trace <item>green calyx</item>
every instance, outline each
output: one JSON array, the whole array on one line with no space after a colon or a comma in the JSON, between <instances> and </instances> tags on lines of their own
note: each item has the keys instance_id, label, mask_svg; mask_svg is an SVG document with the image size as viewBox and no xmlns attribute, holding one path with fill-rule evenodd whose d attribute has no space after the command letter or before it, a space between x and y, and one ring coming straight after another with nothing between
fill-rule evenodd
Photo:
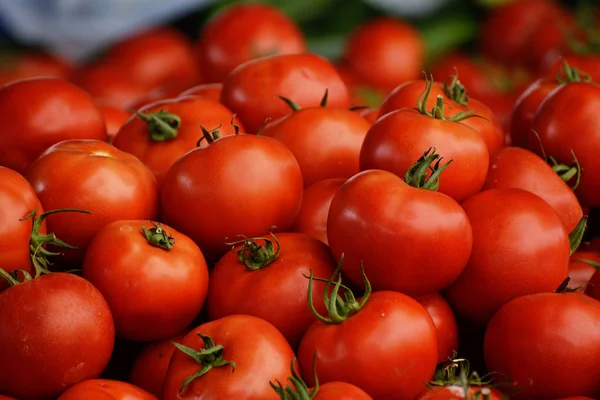
<instances>
[{"instance_id":1,"label":"green calyx","mask_svg":"<svg viewBox=\"0 0 600 400\"><path fill-rule=\"evenodd\" d=\"M309 279L308 294L308 305L310 310L317 319L327 324L340 324L361 310L366 303L372 291L371 285L365 274L362 262L361 265L361 271L365 285L365 292L361 300L357 301L350 288L342 284L341 267L345 256L342 254L339 262L332 276L329 280L314 277L312 270L310 272L310 276L303 275ZM327 283L323 293L323 298L328 316L323 316L315 309L313 301L313 292L314 280L325 282ZM339 294L341 288L343 296ZM330 289L333 284L333 290Z\"/></svg>"},{"instance_id":2,"label":"green calyx","mask_svg":"<svg viewBox=\"0 0 600 400\"><path fill-rule=\"evenodd\" d=\"M430 111L426 109L426 106L434 84L433 76L428 77L426 74L425 77L426 87L417 100L417 110L422 114L437 119L455 122L460 122L469 118L477 117L486 119L476 114L471 110L460 112L451 117L446 117L444 113L444 100L442 96L438 94L436 104Z\"/></svg>"},{"instance_id":3,"label":"green calyx","mask_svg":"<svg viewBox=\"0 0 600 400\"><path fill-rule=\"evenodd\" d=\"M201 125L200 128L202 132L202 137L198 140L197 144L197 148L201 146L202 141L206 140L207 144L212 144L213 142L221 137L218 130L219 129L221 128L221 125L209 131L205 127Z\"/></svg>"},{"instance_id":4,"label":"green calyx","mask_svg":"<svg viewBox=\"0 0 600 400\"><path fill-rule=\"evenodd\" d=\"M469 99L466 89L461 83L458 78L458 73L455 67L455 74L447 77L444 83L444 92L447 97L459 104L467 107Z\"/></svg>"},{"instance_id":5,"label":"green calyx","mask_svg":"<svg viewBox=\"0 0 600 400\"><path fill-rule=\"evenodd\" d=\"M571 152L573 158L573 162L570 166L559 162L552 156L547 156L540 136L535 130L531 130L537 139L541 149L542 157L566 184L574 180L574 181L570 187L575 191L579 186L582 172L581 167L573 150Z\"/></svg>"},{"instance_id":6,"label":"green calyx","mask_svg":"<svg viewBox=\"0 0 600 400\"><path fill-rule=\"evenodd\" d=\"M191 382L203 376L211 370L211 369L230 365L233 373L235 370L236 363L232 361L227 361L223 359L224 349L222 345L215 345L215 344L211 337L203 335L198 332L198 336L203 340L204 345L204 349L196 350L175 342L171 342L176 348L191 358L200 365L200 369L194 374L185 379L179 390L179 394L183 394Z\"/></svg>"},{"instance_id":7,"label":"green calyx","mask_svg":"<svg viewBox=\"0 0 600 400\"><path fill-rule=\"evenodd\" d=\"M441 174L454 160L450 160L443 165L440 165L443 158L437 153L435 148L431 147L410 167L406 171L404 178L405 183L413 187L433 191L437 191L440 183L439 180ZM428 176L428 171L431 174ZM433 166L430 164L435 163Z\"/></svg>"},{"instance_id":8,"label":"green calyx","mask_svg":"<svg viewBox=\"0 0 600 400\"><path fill-rule=\"evenodd\" d=\"M577 82L591 82L591 76L587 73L575 68L569 66L569 65L565 59L563 59L563 64L561 70L557 73L556 78L557 83L562 84Z\"/></svg>"},{"instance_id":9,"label":"green calyx","mask_svg":"<svg viewBox=\"0 0 600 400\"><path fill-rule=\"evenodd\" d=\"M149 244L155 247L161 248L168 251L172 249L175 243L175 239L164 229L162 224L150 221L153 227L148 229L144 226L141 228L142 232Z\"/></svg>"},{"instance_id":10,"label":"green calyx","mask_svg":"<svg viewBox=\"0 0 600 400\"><path fill-rule=\"evenodd\" d=\"M570 251L570 255L576 252L581 244L583 238L585 234L587 227L587 222L588 216L583 216L579 221L577 225L572 232L569 233Z\"/></svg>"},{"instance_id":11,"label":"green calyx","mask_svg":"<svg viewBox=\"0 0 600 400\"><path fill-rule=\"evenodd\" d=\"M283 96L277 96L288 105L293 112L294 112L298 111L302 109L302 107L290 99ZM326 89L324 95L321 100L319 106L321 107L325 107L327 106L328 98L328 89Z\"/></svg>"},{"instance_id":12,"label":"green calyx","mask_svg":"<svg viewBox=\"0 0 600 400\"><path fill-rule=\"evenodd\" d=\"M273 240L265 237L248 238L243 235L237 235L243 239L233 242L226 242L225 244L232 247L232 251L236 252L239 260L241 262L245 265L248 270L255 271L264 268L277 260L280 254L280 244L278 239L272 231L276 227L272 227L269 234ZM263 245L259 245L256 241L261 240L265 242Z\"/></svg>"},{"instance_id":13,"label":"green calyx","mask_svg":"<svg viewBox=\"0 0 600 400\"><path fill-rule=\"evenodd\" d=\"M178 115L167 112L161 109L160 111L148 114L137 111L135 113L139 119L145 121L148 125L148 133L151 139L158 142L172 140L177 137L179 127L181 123L181 119Z\"/></svg>"},{"instance_id":14,"label":"green calyx","mask_svg":"<svg viewBox=\"0 0 600 400\"><path fill-rule=\"evenodd\" d=\"M284 388L282 384L279 380L276 380L276 384L269 382L270 385L279 396L281 400L311 400L315 398L319 390L319 383L316 371L316 353L314 354L312 368L315 384L314 388L311 391L306 384L298 374L295 368L296 357L292 359L290 368L292 376L287 379L291 385L288 385Z\"/></svg>"}]
</instances>

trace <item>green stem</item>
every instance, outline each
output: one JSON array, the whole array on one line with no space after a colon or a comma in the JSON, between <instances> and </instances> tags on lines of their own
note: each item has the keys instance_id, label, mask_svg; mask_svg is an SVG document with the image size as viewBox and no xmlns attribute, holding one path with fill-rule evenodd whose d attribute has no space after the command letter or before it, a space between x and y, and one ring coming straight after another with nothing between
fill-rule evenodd
<instances>
[{"instance_id":1,"label":"green stem","mask_svg":"<svg viewBox=\"0 0 600 400\"><path fill-rule=\"evenodd\" d=\"M145 237L149 244L155 247L161 248L168 251L172 249L175 243L175 239L164 229L162 224L149 221L153 226L152 228L148 229L144 226L141 229Z\"/></svg>"},{"instance_id":2,"label":"green stem","mask_svg":"<svg viewBox=\"0 0 600 400\"><path fill-rule=\"evenodd\" d=\"M273 241L265 237L248 238L243 235L237 235L243 239L232 242L226 242L225 244L232 247L232 251L236 252L239 260L241 262L245 265L247 269L254 271L262 269L277 260L280 254L280 243L278 239L272 231L277 227L273 226L269 233ZM257 240L262 240L266 243L262 245L257 244ZM277 247L276 250L273 242L275 242ZM242 245L238 248L236 247Z\"/></svg>"},{"instance_id":3,"label":"green stem","mask_svg":"<svg viewBox=\"0 0 600 400\"><path fill-rule=\"evenodd\" d=\"M467 94L466 88L462 85L458 79L458 72L455 67L455 74L447 77L444 83L444 92L447 97L456 102L464 106L468 105L469 98Z\"/></svg>"},{"instance_id":4,"label":"green stem","mask_svg":"<svg viewBox=\"0 0 600 400\"><path fill-rule=\"evenodd\" d=\"M570 250L570 255L576 252L579 247L581 243L587 227L587 216L583 216L578 223L574 230L569 234Z\"/></svg>"},{"instance_id":5,"label":"green stem","mask_svg":"<svg viewBox=\"0 0 600 400\"><path fill-rule=\"evenodd\" d=\"M282 100L290 107L293 112L298 111L302 108L300 106L291 100L287 98L282 96L277 96Z\"/></svg>"},{"instance_id":6,"label":"green stem","mask_svg":"<svg viewBox=\"0 0 600 400\"><path fill-rule=\"evenodd\" d=\"M135 111L135 114L142 120L148 124L148 133L151 139L158 142L172 140L177 137L179 127L181 123L181 119L178 115L167 112L161 109L160 111L146 114L139 111Z\"/></svg>"},{"instance_id":7,"label":"green stem","mask_svg":"<svg viewBox=\"0 0 600 400\"><path fill-rule=\"evenodd\" d=\"M587 259L581 259L577 258L579 259L572 259L571 262L581 262L591 266L597 269L600 268L600 263Z\"/></svg>"},{"instance_id":8,"label":"green stem","mask_svg":"<svg viewBox=\"0 0 600 400\"><path fill-rule=\"evenodd\" d=\"M579 187L581 176L582 171L579 163L573 151L571 149L571 153L574 161L572 165L568 165L556 162L558 161L552 156L547 157L546 161L565 183L569 183L575 177L575 182L570 186L574 191Z\"/></svg>"},{"instance_id":9,"label":"green stem","mask_svg":"<svg viewBox=\"0 0 600 400\"><path fill-rule=\"evenodd\" d=\"M208 144L214 143L213 142L221 137L220 136L218 129L220 129L221 125L209 131L203 126L201 125L200 127L203 134L202 136L198 141L196 145L198 147L200 147L203 140L205 139Z\"/></svg>"},{"instance_id":10,"label":"green stem","mask_svg":"<svg viewBox=\"0 0 600 400\"><path fill-rule=\"evenodd\" d=\"M328 98L328 89L326 89L323 97L320 103L320 107L325 107L327 106Z\"/></svg>"},{"instance_id":11,"label":"green stem","mask_svg":"<svg viewBox=\"0 0 600 400\"><path fill-rule=\"evenodd\" d=\"M437 95L436 104L431 111L427 110L426 108L434 83L433 76L428 77L426 74L425 79L426 86L424 91L420 95L417 101L417 109L422 114L433 118L455 122L460 122L469 118L478 117L487 120L487 119L476 114L471 110L460 112L451 117L446 117L444 114L444 101L442 95Z\"/></svg>"},{"instance_id":12,"label":"green stem","mask_svg":"<svg viewBox=\"0 0 600 400\"><path fill-rule=\"evenodd\" d=\"M563 59L563 64L561 70L557 73L556 78L557 83L562 84L577 82L591 82L591 76L587 73L575 68L569 66L566 60L567 59Z\"/></svg>"},{"instance_id":13,"label":"green stem","mask_svg":"<svg viewBox=\"0 0 600 400\"><path fill-rule=\"evenodd\" d=\"M454 160L450 160L442 166L440 164L443 157L436 153L436 148L431 147L410 167L406 171L404 178L405 183L413 187L433 191L437 191L439 187L440 181L439 183L440 176L443 172ZM428 171L430 171L432 175L427 176ZM434 166L430 165L435 162Z\"/></svg>"},{"instance_id":14,"label":"green stem","mask_svg":"<svg viewBox=\"0 0 600 400\"><path fill-rule=\"evenodd\" d=\"M279 380L276 380L277 385L269 381L270 385L280 398L282 400L311 400L315 398L319 390L319 383L316 371L316 352L313 356L312 366L313 376L315 382L315 386L311 391L306 384L298 374L295 368L296 357L294 357L291 362L290 371L291 369L291 376L287 379L292 385L288 385L284 388L282 384Z\"/></svg>"}]
</instances>

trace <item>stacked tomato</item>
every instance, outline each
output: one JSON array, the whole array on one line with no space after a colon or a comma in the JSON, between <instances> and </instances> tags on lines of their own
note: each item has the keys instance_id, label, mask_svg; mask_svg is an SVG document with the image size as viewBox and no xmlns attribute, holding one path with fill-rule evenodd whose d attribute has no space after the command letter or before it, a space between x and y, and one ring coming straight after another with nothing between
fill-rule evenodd
<instances>
[{"instance_id":1,"label":"stacked tomato","mask_svg":"<svg viewBox=\"0 0 600 400\"><path fill-rule=\"evenodd\" d=\"M600 65L590 51L595 32L551 0L520 0L493 10L480 33L480 61L459 53L443 56L427 75L422 73L426 47L415 28L395 18L379 17L359 26L347 41L343 61L335 63L307 51L302 31L280 10L261 4L233 5L208 22L195 46L171 27L152 29L117 44L96 62L74 67L40 54L37 68L24 69L32 54L3 74L7 84L0 88L0 166L0 399L358 399L600 399L600 242L593 237L595 209L600 208L600 113Z\"/></svg>"}]
</instances>

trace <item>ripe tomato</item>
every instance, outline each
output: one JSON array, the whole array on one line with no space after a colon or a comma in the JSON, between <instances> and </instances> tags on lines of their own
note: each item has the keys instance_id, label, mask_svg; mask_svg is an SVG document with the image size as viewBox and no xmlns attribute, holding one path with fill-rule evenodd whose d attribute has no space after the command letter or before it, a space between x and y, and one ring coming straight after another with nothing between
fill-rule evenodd
<instances>
[{"instance_id":1,"label":"ripe tomato","mask_svg":"<svg viewBox=\"0 0 600 400\"><path fill-rule=\"evenodd\" d=\"M473 247L468 264L460 276L445 292L446 297L456 313L467 321L479 325L485 325L499 308L512 299L524 295L555 290L567 276L570 251L569 238L560 219L552 207L541 198L525 190L513 188L488 189L467 199L462 205L471 223L473 231Z\"/></svg>"},{"instance_id":2,"label":"ripe tomato","mask_svg":"<svg viewBox=\"0 0 600 400\"><path fill-rule=\"evenodd\" d=\"M291 113L289 106L277 96L293 99L302 108L319 106L326 89L328 93L328 106L334 108L347 108L350 104L349 93L343 81L331 63L324 58L314 54L307 53L269 56L249 61L239 66L229 74L223 85L221 96L221 102L238 115L250 133L256 133L268 117L274 120Z\"/></svg>"},{"instance_id":3,"label":"ripe tomato","mask_svg":"<svg viewBox=\"0 0 600 400\"><path fill-rule=\"evenodd\" d=\"M588 396L597 399L600 395L600 371L595 367L600 356L600 303L579 292L570 293L540 293L519 297L504 305L491 320L486 332L484 346L485 359L490 371L496 371L509 377L516 387L523 388L512 395L512 399L547 399L574 396ZM514 389L513 385L507 385L506 390Z\"/></svg>"},{"instance_id":4,"label":"ripe tomato","mask_svg":"<svg viewBox=\"0 0 600 400\"><path fill-rule=\"evenodd\" d=\"M51 399L78 382L97 377L108 363L114 344L114 325L108 305L98 290L89 282L77 276L64 273L52 273L16 285L0 293L0 345L2 352L0 359L0 392L25 400Z\"/></svg>"},{"instance_id":5,"label":"ripe tomato","mask_svg":"<svg viewBox=\"0 0 600 400\"><path fill-rule=\"evenodd\" d=\"M71 65L66 61L53 54L37 51L25 51L14 54L7 53L3 51L2 58L2 64L0 67L0 85L4 85L13 81L38 77L51 77L67 79L71 72Z\"/></svg>"},{"instance_id":6,"label":"ripe tomato","mask_svg":"<svg viewBox=\"0 0 600 400\"><path fill-rule=\"evenodd\" d=\"M235 251L228 252L217 262L211 274L208 298L208 314L210 321L234 314L243 314L256 316L273 324L284 336L295 350L307 328L315 321L314 316L306 305L307 301L308 280L303 276L308 276L311 270L320 277L330 277L335 268L335 262L325 244L307 235L300 233L274 233L272 238L242 239L241 247L237 246ZM323 296L315 292L312 301L317 301Z\"/></svg>"},{"instance_id":7,"label":"ripe tomato","mask_svg":"<svg viewBox=\"0 0 600 400\"><path fill-rule=\"evenodd\" d=\"M164 222L192 238L199 246L206 258L211 262L218 260L227 250L226 238L231 239L240 234L250 237L255 237L269 231L273 225L284 231L288 230L294 222L300 207L303 187L301 170L292 153L283 144L272 138L243 134L223 137L215 140L211 133L205 132L206 139L210 144L206 147L194 149L175 162L166 175L160 190L160 200L161 212Z\"/></svg>"},{"instance_id":8,"label":"ripe tomato","mask_svg":"<svg viewBox=\"0 0 600 400\"><path fill-rule=\"evenodd\" d=\"M571 53L567 52L560 58L554 61L554 62L549 68L548 74L557 74L562 66L564 61L568 62L573 67L584 71L590 75L593 82L600 82L600 57L595 53L585 54Z\"/></svg>"},{"instance_id":9,"label":"ripe tomato","mask_svg":"<svg viewBox=\"0 0 600 400\"><path fill-rule=\"evenodd\" d=\"M517 188L525 190L537 195L550 204L560 218L567 232L573 231L583 216L583 211L573 191L544 160L528 150L516 147L506 147L491 156L488 174L483 189L504 188Z\"/></svg>"},{"instance_id":10,"label":"ripe tomato","mask_svg":"<svg viewBox=\"0 0 600 400\"><path fill-rule=\"evenodd\" d=\"M104 400L108 399L123 400L158 400L158 397L140 388L129 383L114 380L102 379L90 379L79 383L73 386L62 394L57 400L79 400L83 399L90 400Z\"/></svg>"},{"instance_id":11,"label":"ripe tomato","mask_svg":"<svg viewBox=\"0 0 600 400\"><path fill-rule=\"evenodd\" d=\"M458 333L458 327L456 319L453 312L448 303L440 294L436 293L423 297L417 299L425 308L432 318L436 327L438 342L438 363L442 363L452 357L454 353L458 351L459 340Z\"/></svg>"},{"instance_id":12,"label":"ripe tomato","mask_svg":"<svg viewBox=\"0 0 600 400\"><path fill-rule=\"evenodd\" d=\"M364 275L366 290L364 295L360 300L355 299L348 287L342 287L343 296L337 292L342 279L338 268L328 283L337 285L330 294L328 287L323 294L328 313L324 316L315 312L313 305L309 305L318 318L308 329L301 342L298 352L301 374L309 385L315 385L315 378L310 376L311 366L316 363L320 383L346 382L365 390L374 400L395 399L412 399L423 390L424 384L432 377L437 361L437 337L434 322L423 306L412 298L399 292L381 291L372 293L367 279ZM311 273L310 289L314 281ZM385 346L379 346L383 339Z\"/></svg>"},{"instance_id":13,"label":"ripe tomato","mask_svg":"<svg viewBox=\"0 0 600 400\"><path fill-rule=\"evenodd\" d=\"M345 62L367 83L388 92L401 83L418 78L425 58L425 47L422 39L416 29L407 23L396 18L386 17L378 17L369 20L354 31L347 41L344 56Z\"/></svg>"},{"instance_id":14,"label":"ripe tomato","mask_svg":"<svg viewBox=\"0 0 600 400\"><path fill-rule=\"evenodd\" d=\"M501 400L505 399L504 394L498 390L493 388L472 386L465 390L462 386L456 385L451 386L435 386L418 396L415 400L472 400L476 399L497 400Z\"/></svg>"},{"instance_id":15,"label":"ripe tomato","mask_svg":"<svg viewBox=\"0 0 600 400\"><path fill-rule=\"evenodd\" d=\"M106 126L107 136L108 134L108 142L111 143L119 130L124 123L130 118L131 114L122 108L106 104L98 103L97 106L103 115Z\"/></svg>"},{"instance_id":16,"label":"ripe tomato","mask_svg":"<svg viewBox=\"0 0 600 400\"><path fill-rule=\"evenodd\" d=\"M176 348L173 342L179 343L186 335L182 333L166 339L149 343L143 349L136 358L130 373L130 377L129 381L133 384L153 394L158 398L162 397L165 379L169 364L173 354Z\"/></svg>"},{"instance_id":17,"label":"ripe tomato","mask_svg":"<svg viewBox=\"0 0 600 400\"><path fill-rule=\"evenodd\" d=\"M363 118L355 112L345 109L337 109L319 106L295 110L291 113L274 122L270 123L261 130L260 135L276 138L292 151L301 168L305 187L324 179L342 178L347 179L359 172L359 156L365 136L371 125Z\"/></svg>"},{"instance_id":18,"label":"ripe tomato","mask_svg":"<svg viewBox=\"0 0 600 400\"><path fill-rule=\"evenodd\" d=\"M175 161L189 151L197 147L198 142L203 135L202 127L208 130L218 129L219 135L224 136L235 134L236 130L232 121L243 131L244 129L240 122L234 117L233 113L220 103L199 96L187 96L174 99L159 101L141 108L137 113L137 117L133 116L123 125L113 140L114 146L139 158L152 171L160 186L167 171ZM208 142L201 142L200 146L206 146Z\"/></svg>"},{"instance_id":19,"label":"ripe tomato","mask_svg":"<svg viewBox=\"0 0 600 400\"><path fill-rule=\"evenodd\" d=\"M232 315L199 326L186 335L172 357L166 377L163 400L198 399L196 398L266 400L279 398L269 385L269 381L274 380L285 381L289 375L289 366L294 356L293 351L281 333L271 324L259 318L246 315ZM186 386L184 382L190 377L194 377ZM200 375L202 368L207 372Z\"/></svg>"},{"instance_id":20,"label":"ripe tomato","mask_svg":"<svg viewBox=\"0 0 600 400\"><path fill-rule=\"evenodd\" d=\"M219 102L223 85L222 83L209 83L207 84L201 84L188 89L181 93L178 97L191 96L191 95L205 97L214 101Z\"/></svg>"},{"instance_id":21,"label":"ripe tomato","mask_svg":"<svg viewBox=\"0 0 600 400\"><path fill-rule=\"evenodd\" d=\"M345 254L345 261L342 268L345 275L355 284L362 284L360 265L364 262L364 268L375 290L393 290L413 296L422 296L435 293L451 284L460 274L468 261L472 242L471 228L466 215L459 204L444 194L429 190L412 187L390 172L379 170L370 170L359 173L344 183L335 195L331 204L327 224L328 243L336 260ZM431 163L433 158L429 157L422 164ZM433 242L436 251L427 250Z\"/></svg>"},{"instance_id":22,"label":"ripe tomato","mask_svg":"<svg viewBox=\"0 0 600 400\"><path fill-rule=\"evenodd\" d=\"M155 220L157 212L157 188L156 181L151 172L135 157L119 150L107 143L94 140L67 140L59 143L51 147L31 165L26 176L46 210L69 208L90 211L91 215L76 213L63 213L51 215L47 219L48 230L72 246L76 246L79 250L64 250L65 257L60 259L66 264L79 264L83 258L84 251L93 237L99 230L112 221L131 219Z\"/></svg>"},{"instance_id":23,"label":"ripe tomato","mask_svg":"<svg viewBox=\"0 0 600 400\"><path fill-rule=\"evenodd\" d=\"M560 87L551 92L539 108L534 120L532 128L538 133L545 154L553 157L560 163L570 163L575 155L583 172L579 184L575 192L580 201L584 205L592 207L600 206L600 187L597 183L600 179L600 165L596 160L595 150L600 148L600 136L596 133L600 124L600 118L596 111L600 104L600 86L592 83L576 82ZM539 154L543 154L538 141L531 132L528 147Z\"/></svg>"},{"instance_id":24,"label":"ripe tomato","mask_svg":"<svg viewBox=\"0 0 600 400\"><path fill-rule=\"evenodd\" d=\"M335 67L350 92L351 104L352 107L364 107L379 108L383 102L387 93L388 92L374 87L364 81L345 61L335 63Z\"/></svg>"},{"instance_id":25,"label":"ripe tomato","mask_svg":"<svg viewBox=\"0 0 600 400\"><path fill-rule=\"evenodd\" d=\"M171 84L168 83L151 89L141 96L136 98L129 106L130 109L137 110L150 104L164 100L172 99L179 96L181 92L189 87L188 85L182 85L177 83Z\"/></svg>"},{"instance_id":26,"label":"ripe tomato","mask_svg":"<svg viewBox=\"0 0 600 400\"><path fill-rule=\"evenodd\" d=\"M67 139L93 139L107 141L106 129L102 114L88 94L66 81L54 78L35 78L13 82L0 88L0 117L5 121L0 139L0 165L8 167L24 175L28 167L51 145Z\"/></svg>"},{"instance_id":27,"label":"ripe tomato","mask_svg":"<svg viewBox=\"0 0 600 400\"><path fill-rule=\"evenodd\" d=\"M300 210L296 219L292 227L293 231L307 234L327 244L328 244L327 233L327 219L331 203L336 192L346 180L344 179L327 179L315 183L304 189Z\"/></svg>"},{"instance_id":28,"label":"ripe tomato","mask_svg":"<svg viewBox=\"0 0 600 400\"><path fill-rule=\"evenodd\" d=\"M371 109L367 108L369 109L364 109L360 111L358 111L359 115L360 115L370 123L371 125L375 123L378 118L380 113L380 109Z\"/></svg>"},{"instance_id":29,"label":"ripe tomato","mask_svg":"<svg viewBox=\"0 0 600 400\"><path fill-rule=\"evenodd\" d=\"M596 251L591 251L586 249L582 249L575 252L571 255L569 266L569 275L570 279L568 287L570 289L575 289L580 288L585 289L592 276L600 266L600 253Z\"/></svg>"},{"instance_id":30,"label":"ripe tomato","mask_svg":"<svg viewBox=\"0 0 600 400\"><path fill-rule=\"evenodd\" d=\"M132 221L119 220L108 224L98 231L88 246L83 263L82 276L93 284L103 294L109 305L114 318L116 333L118 337L136 341L146 341L162 339L180 332L190 324L199 313L204 303L208 288L208 269L201 251L191 239L167 226L140 220Z\"/></svg>"},{"instance_id":31,"label":"ripe tomato","mask_svg":"<svg viewBox=\"0 0 600 400\"><path fill-rule=\"evenodd\" d=\"M207 23L201 33L199 38L198 55L204 77L207 82L222 82L232 70L242 63L260 57L279 54L297 54L306 52L305 40L302 32L292 19L277 8L271 5L259 4L236 4L227 8Z\"/></svg>"}]
</instances>

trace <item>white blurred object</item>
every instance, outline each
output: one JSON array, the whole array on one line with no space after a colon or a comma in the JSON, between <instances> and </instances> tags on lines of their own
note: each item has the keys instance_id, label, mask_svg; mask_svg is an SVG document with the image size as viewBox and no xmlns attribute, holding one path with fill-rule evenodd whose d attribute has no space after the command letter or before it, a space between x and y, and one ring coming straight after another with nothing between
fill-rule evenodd
<instances>
[{"instance_id":1,"label":"white blurred object","mask_svg":"<svg viewBox=\"0 0 600 400\"><path fill-rule=\"evenodd\" d=\"M412 16L422 16L433 12L444 4L448 2L448 0L364 0L368 3L390 14Z\"/></svg>"},{"instance_id":2,"label":"white blurred object","mask_svg":"<svg viewBox=\"0 0 600 400\"><path fill-rule=\"evenodd\" d=\"M60 56L74 61L82 59L113 41L144 28L160 24L198 7L212 3L215 0L0 0L0 14L4 22L13 35L26 42L45 45Z\"/></svg>"}]
</instances>

